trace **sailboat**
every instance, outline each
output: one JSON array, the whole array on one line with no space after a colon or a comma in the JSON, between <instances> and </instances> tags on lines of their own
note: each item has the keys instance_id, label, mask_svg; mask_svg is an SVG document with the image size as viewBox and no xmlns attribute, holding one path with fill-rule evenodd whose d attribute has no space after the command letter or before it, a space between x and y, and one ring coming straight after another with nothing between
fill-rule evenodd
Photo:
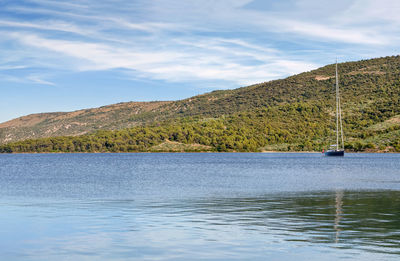
<instances>
[{"instance_id":1,"label":"sailboat","mask_svg":"<svg viewBox=\"0 0 400 261\"><path fill-rule=\"evenodd\" d=\"M326 151L325 152L325 156L344 156L344 143L343 134L342 119L341 115L340 96L339 90L338 75L338 70L337 59L336 61L336 112L336 144L330 146L330 148ZM339 132L340 134L341 139L339 139Z\"/></svg>"}]
</instances>

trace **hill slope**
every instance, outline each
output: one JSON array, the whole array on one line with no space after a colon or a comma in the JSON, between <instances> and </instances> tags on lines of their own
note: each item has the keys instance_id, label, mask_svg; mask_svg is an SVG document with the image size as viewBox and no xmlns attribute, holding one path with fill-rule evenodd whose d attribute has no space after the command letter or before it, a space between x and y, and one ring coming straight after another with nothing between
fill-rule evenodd
<instances>
[{"instance_id":1,"label":"hill slope","mask_svg":"<svg viewBox=\"0 0 400 261\"><path fill-rule=\"evenodd\" d=\"M108 129L108 130L132 127L139 123L130 120L133 116L156 110L160 111L160 107L171 102L126 102L97 108L87 109L70 112L39 113L21 117L4 123L0 123L0 144L32 138L38 138L60 136L75 136L85 134L100 129Z\"/></svg>"},{"instance_id":2,"label":"hill slope","mask_svg":"<svg viewBox=\"0 0 400 261\"><path fill-rule=\"evenodd\" d=\"M65 135L76 135L81 132L88 133L97 129L118 129L135 126L133 129L113 132L100 132L73 138L62 138L66 141L85 143L91 149L86 149L79 144L79 148L57 149L52 145L43 145L44 151L148 151L167 140L184 144L194 143L209 146L210 150L241 150L245 151L270 150L311 150L320 149L328 143L333 131L334 85L334 65L329 65L318 69L282 79L233 90L217 91L174 102L136 103L128 103L106 106L108 112L95 112L101 108L70 113L68 117L61 113L23 117L0 125L0 139L4 142L30 138L29 131L37 130L34 137L45 137ZM387 57L339 64L339 70L345 130L348 149L360 150L365 149L396 150L399 138L400 92L400 56ZM40 141L30 141L30 145L26 143L18 143L22 151L38 150L30 146ZM7 147L17 151L16 144L11 144ZM139 137L147 141L142 144ZM94 146L89 146L88 138Z\"/></svg>"}]
</instances>

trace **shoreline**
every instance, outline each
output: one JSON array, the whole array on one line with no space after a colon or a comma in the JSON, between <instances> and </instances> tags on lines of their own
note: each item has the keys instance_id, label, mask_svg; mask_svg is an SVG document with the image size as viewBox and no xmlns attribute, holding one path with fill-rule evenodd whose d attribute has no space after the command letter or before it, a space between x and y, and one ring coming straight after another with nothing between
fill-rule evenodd
<instances>
[{"instance_id":1,"label":"shoreline","mask_svg":"<svg viewBox=\"0 0 400 261\"><path fill-rule=\"evenodd\" d=\"M142 151L142 152L139 151L135 152L18 152L4 153L0 153L0 155L21 154L130 154L137 153L135 154L150 153L192 153L190 154L199 153L263 153L270 154L274 153L295 154L323 154L323 152L313 151L272 151L242 152L234 151L226 152L228 151L223 152L213 151ZM351 151L345 151L345 153L360 154L399 154L400 152L376 151L361 151L357 152Z\"/></svg>"}]
</instances>

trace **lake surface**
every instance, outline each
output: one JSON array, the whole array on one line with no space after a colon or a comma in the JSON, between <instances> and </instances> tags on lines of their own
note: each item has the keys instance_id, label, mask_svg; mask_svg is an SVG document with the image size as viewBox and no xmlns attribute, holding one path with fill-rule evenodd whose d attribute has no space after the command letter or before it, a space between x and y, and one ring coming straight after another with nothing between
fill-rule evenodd
<instances>
[{"instance_id":1,"label":"lake surface","mask_svg":"<svg viewBox=\"0 0 400 261\"><path fill-rule=\"evenodd\" d=\"M327 158L320 154L294 153L181 153L133 154L0 154L0 260L235 260L400 260L400 154L348 154L343 158Z\"/></svg>"}]
</instances>

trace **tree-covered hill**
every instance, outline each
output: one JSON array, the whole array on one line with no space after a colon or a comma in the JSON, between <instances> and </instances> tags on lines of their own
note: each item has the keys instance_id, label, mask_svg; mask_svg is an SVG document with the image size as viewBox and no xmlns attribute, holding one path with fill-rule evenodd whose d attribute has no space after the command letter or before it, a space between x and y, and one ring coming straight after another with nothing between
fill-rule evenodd
<instances>
[{"instance_id":1,"label":"tree-covered hill","mask_svg":"<svg viewBox=\"0 0 400 261\"><path fill-rule=\"evenodd\" d=\"M88 134L72 137L68 137L77 133L68 133L68 128L63 134L47 132L55 124L62 126L56 117L43 129L39 129L35 137L44 137L43 133L47 133L47 138L10 143L0 147L2 152L21 152L38 151L42 152L59 151L77 152L136 151L246 151L279 150L287 151L320 150L332 142L334 123L334 65L329 65L318 69L282 79L233 90L217 91L174 102L156 103L146 109L133 113L123 109L112 111L112 117L97 118L90 123L91 129L81 128ZM347 150L400 151L400 55L382 58L339 64L339 70L346 144ZM21 127L9 126L5 128L0 125L0 137L9 137ZM26 133L33 127L24 127ZM20 135L20 139L33 137ZM50 138L55 135L64 137ZM113 131L108 129L122 129Z\"/></svg>"}]
</instances>

